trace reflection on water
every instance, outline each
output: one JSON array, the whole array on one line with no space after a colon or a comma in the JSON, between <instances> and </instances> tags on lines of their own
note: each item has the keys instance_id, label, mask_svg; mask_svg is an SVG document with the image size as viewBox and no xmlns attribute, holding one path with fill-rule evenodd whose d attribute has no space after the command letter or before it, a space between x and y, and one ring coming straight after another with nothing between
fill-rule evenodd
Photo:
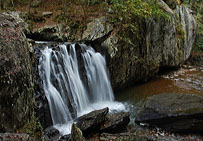
<instances>
[{"instance_id":1,"label":"reflection on water","mask_svg":"<svg viewBox=\"0 0 203 141\"><path fill-rule=\"evenodd\" d=\"M203 68L195 68L191 67L189 68L183 68L178 71L169 73L170 74L160 76L154 79L149 82L135 86L133 87L116 94L116 100L119 101L125 102L136 103L140 100L147 97L157 94L166 93L174 93L193 94L202 94L203 96Z\"/></svg>"}]
</instances>

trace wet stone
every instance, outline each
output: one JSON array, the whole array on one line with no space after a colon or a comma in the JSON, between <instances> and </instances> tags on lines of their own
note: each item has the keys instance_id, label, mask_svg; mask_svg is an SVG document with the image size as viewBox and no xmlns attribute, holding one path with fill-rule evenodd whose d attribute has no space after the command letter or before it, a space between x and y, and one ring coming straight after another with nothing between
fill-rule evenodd
<instances>
[{"instance_id":1,"label":"wet stone","mask_svg":"<svg viewBox=\"0 0 203 141\"><path fill-rule=\"evenodd\" d=\"M203 96L199 95L191 94L158 94L160 95L155 95L147 98L145 102L140 102L140 108L136 114L135 117L135 122L138 123L146 123L150 125L155 127L159 127L168 131L184 133L203 133Z\"/></svg>"}]
</instances>

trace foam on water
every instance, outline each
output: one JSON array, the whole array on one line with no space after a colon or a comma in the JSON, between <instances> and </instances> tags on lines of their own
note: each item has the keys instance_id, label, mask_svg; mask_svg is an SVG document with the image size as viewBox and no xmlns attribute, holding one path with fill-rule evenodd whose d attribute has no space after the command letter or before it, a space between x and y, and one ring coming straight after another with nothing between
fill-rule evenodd
<instances>
[{"instance_id":1,"label":"foam on water","mask_svg":"<svg viewBox=\"0 0 203 141\"><path fill-rule=\"evenodd\" d=\"M43 82L43 88L49 104L53 124L60 132L63 135L70 133L72 124L75 118L89 112L107 107L109 106L110 112L123 111L125 110L125 106L121 103L114 101L114 96L113 92L109 78L107 69L105 59L101 54L96 52L90 47L83 44L77 45L78 51L75 44L67 44L69 45L62 44L56 49L51 48L47 47L41 51L42 55L39 60L39 64L38 68L40 77Z\"/></svg>"}]
</instances>

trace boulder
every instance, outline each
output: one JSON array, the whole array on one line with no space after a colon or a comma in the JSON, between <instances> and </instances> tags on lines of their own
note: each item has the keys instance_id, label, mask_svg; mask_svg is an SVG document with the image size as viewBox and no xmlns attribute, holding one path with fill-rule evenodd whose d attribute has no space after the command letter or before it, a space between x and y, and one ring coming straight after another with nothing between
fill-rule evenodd
<instances>
[{"instance_id":1,"label":"boulder","mask_svg":"<svg viewBox=\"0 0 203 141\"><path fill-rule=\"evenodd\" d=\"M97 110L93 111L80 117L75 120L77 127L80 128L83 133L84 136L86 136L91 133L94 132L99 131L99 126L100 128L101 124L103 124L106 118L106 116L109 110L108 108L103 108L105 109Z\"/></svg>"},{"instance_id":2,"label":"boulder","mask_svg":"<svg viewBox=\"0 0 203 141\"><path fill-rule=\"evenodd\" d=\"M66 134L68 135L61 136L59 139L59 141L71 141L71 134Z\"/></svg>"},{"instance_id":3,"label":"boulder","mask_svg":"<svg viewBox=\"0 0 203 141\"><path fill-rule=\"evenodd\" d=\"M15 19L16 24L21 28L25 35L27 35L31 34L30 28L28 24L23 20L23 16L21 12L17 11L7 11L9 12L5 12L2 14L9 16L10 16Z\"/></svg>"},{"instance_id":4,"label":"boulder","mask_svg":"<svg viewBox=\"0 0 203 141\"><path fill-rule=\"evenodd\" d=\"M114 45L112 49L112 42L107 42L106 47L113 51L113 55L108 64L112 83L113 88L117 90L123 88L132 84L136 82L142 81L146 81L150 78L154 76L158 73L160 68L170 68L178 67L184 63L190 56L193 44L194 43L197 30L197 26L194 18L192 14L190 9L182 5L176 7L173 11L167 4L162 1L161 0L159 4L169 16L171 20L167 20L167 18L161 17L158 19L154 18L146 19L143 21L139 21L141 22L139 27L140 31L137 35L141 38L134 42L134 46L127 45L120 40L119 39L117 43L113 41ZM105 40L107 41L115 38L113 36L117 36L116 32L112 32L112 34Z\"/></svg>"},{"instance_id":5,"label":"boulder","mask_svg":"<svg viewBox=\"0 0 203 141\"><path fill-rule=\"evenodd\" d=\"M33 80L32 65L28 42L23 32L22 33L22 28L20 24L22 22L18 22L19 18L17 19L13 16L8 15L10 14L1 13L0 16L0 112L1 110L0 119L0 132L14 132L18 129L26 125L30 121L32 114L33 116L35 102L34 101Z\"/></svg>"},{"instance_id":6,"label":"boulder","mask_svg":"<svg viewBox=\"0 0 203 141\"><path fill-rule=\"evenodd\" d=\"M92 40L90 41L96 40L103 37L104 36L113 30L113 25L110 24L105 21L107 20L106 17L99 17L101 18L97 18L95 19L91 22L87 24L87 28L86 29L83 33L82 38L84 40Z\"/></svg>"},{"instance_id":7,"label":"boulder","mask_svg":"<svg viewBox=\"0 0 203 141\"><path fill-rule=\"evenodd\" d=\"M176 132L182 132L182 133L186 132L203 133L203 96L199 95L189 94L158 94L160 95L155 95L151 97L148 97L144 102L140 102L140 108L135 115L135 122L140 123L146 123L152 126L159 127L169 131Z\"/></svg>"},{"instance_id":8,"label":"boulder","mask_svg":"<svg viewBox=\"0 0 203 141\"><path fill-rule=\"evenodd\" d=\"M118 90L128 86L136 82L142 81L146 81L150 78L154 76L158 73L160 68L174 68L178 67L184 63L189 57L191 53L192 47L195 40L197 30L197 26L191 10L184 6L179 4L182 3L178 0L165 1L161 0L158 2L160 9L163 9L168 16L168 18L163 16L159 18L155 17L144 19L138 21L139 25L139 33L137 33L138 39L134 39L135 37L131 36L134 45L126 45L126 43L119 39L119 32L117 28L114 30L112 23L108 22L108 18L102 17L95 19L91 22L87 24L87 29L83 32L82 36L82 40L90 41L94 49L99 52L106 56L106 58L110 73L112 85L115 90ZM171 2L175 5L174 10L169 6ZM120 37L121 39L126 37Z\"/></svg>"},{"instance_id":9,"label":"boulder","mask_svg":"<svg viewBox=\"0 0 203 141\"><path fill-rule=\"evenodd\" d=\"M130 121L129 113L123 112L119 112L121 113L109 114L108 113L106 120L102 126L100 128L100 132L105 133L118 133L123 131L129 123Z\"/></svg>"},{"instance_id":10,"label":"boulder","mask_svg":"<svg viewBox=\"0 0 203 141\"><path fill-rule=\"evenodd\" d=\"M44 132L44 133L46 140L53 140L58 138L60 134L59 130L53 127L48 127L50 128L46 128Z\"/></svg>"}]
</instances>

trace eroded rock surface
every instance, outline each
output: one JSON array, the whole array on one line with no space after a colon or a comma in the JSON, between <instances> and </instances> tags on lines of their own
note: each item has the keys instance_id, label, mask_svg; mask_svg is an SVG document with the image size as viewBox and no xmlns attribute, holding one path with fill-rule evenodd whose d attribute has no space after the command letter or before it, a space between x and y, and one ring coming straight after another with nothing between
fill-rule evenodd
<instances>
[{"instance_id":1,"label":"eroded rock surface","mask_svg":"<svg viewBox=\"0 0 203 141\"><path fill-rule=\"evenodd\" d=\"M28 45L27 40L22 30L21 22L15 19L15 16L10 16L9 14L1 13L0 16L0 112L1 110L0 119L0 132L14 132L18 129L23 127L29 120L33 114L34 110L34 105L33 84L33 78L32 69L31 58Z\"/></svg>"}]
</instances>

